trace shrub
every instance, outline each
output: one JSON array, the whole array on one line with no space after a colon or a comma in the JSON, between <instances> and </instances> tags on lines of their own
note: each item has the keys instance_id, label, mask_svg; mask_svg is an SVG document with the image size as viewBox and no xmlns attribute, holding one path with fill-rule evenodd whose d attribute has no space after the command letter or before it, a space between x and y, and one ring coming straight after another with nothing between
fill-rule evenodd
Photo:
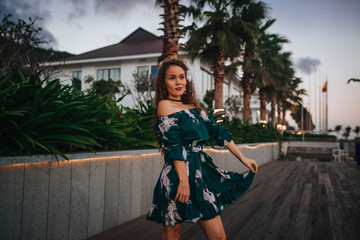
<instances>
[{"instance_id":1,"label":"shrub","mask_svg":"<svg viewBox=\"0 0 360 240\"><path fill-rule=\"evenodd\" d=\"M125 112L116 105L117 101L112 99L112 95L107 98L103 98L91 92L86 95L72 86L61 85L58 79L53 81L44 86L44 80L40 81L40 73L27 78L18 70L0 80L0 142L1 146L0 155L23 155L47 152L57 154L66 159L64 152L72 152L82 150L89 150L94 152L98 150L118 150L122 149L156 147L155 138L147 134L146 117L141 117L134 112L129 111ZM134 134L134 127L137 131L137 135ZM138 136L140 140L136 142Z\"/></svg>"}]
</instances>

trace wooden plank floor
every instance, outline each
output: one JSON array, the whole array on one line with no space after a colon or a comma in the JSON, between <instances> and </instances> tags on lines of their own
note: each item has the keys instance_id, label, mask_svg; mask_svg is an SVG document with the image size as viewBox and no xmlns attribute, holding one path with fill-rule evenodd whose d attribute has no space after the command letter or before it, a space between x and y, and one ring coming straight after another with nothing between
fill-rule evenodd
<instances>
[{"instance_id":1,"label":"wooden plank floor","mask_svg":"<svg viewBox=\"0 0 360 240\"><path fill-rule=\"evenodd\" d=\"M353 162L327 162L305 161L300 162L290 161L273 161L261 166L250 189L239 199L223 211L222 218L228 239L249 239L253 240L264 239L282 239L286 240L293 239L322 239L320 240L343 239L356 240L360 239L360 166ZM162 226L145 220L144 215L91 238L92 240L133 239L161 239ZM182 240L195 240L206 239L198 224L183 224Z\"/></svg>"}]
</instances>

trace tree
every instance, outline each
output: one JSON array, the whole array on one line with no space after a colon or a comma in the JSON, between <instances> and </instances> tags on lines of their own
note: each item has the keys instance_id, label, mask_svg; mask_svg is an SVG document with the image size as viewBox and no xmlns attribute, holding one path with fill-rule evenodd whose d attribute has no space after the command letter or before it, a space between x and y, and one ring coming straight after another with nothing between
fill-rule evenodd
<instances>
[{"instance_id":1,"label":"tree","mask_svg":"<svg viewBox=\"0 0 360 240\"><path fill-rule=\"evenodd\" d=\"M47 62L53 60L59 60L73 55L71 53L55 51L52 49L43 49L38 46L46 42L45 38L40 36L42 30L36 23L42 19L38 17L29 17L27 21L21 19L17 19L17 23L11 20L12 14L2 14L1 13L0 30L0 76L5 76L11 74L13 69L21 70L26 76L31 76L42 69L40 62Z\"/></svg>"},{"instance_id":2,"label":"tree","mask_svg":"<svg viewBox=\"0 0 360 240\"><path fill-rule=\"evenodd\" d=\"M312 117L307 108L303 107L302 104L298 104L293 110L295 110L290 114L294 120L297 124L298 125L298 129L305 130L307 131L312 130L314 129L314 125L312 119ZM301 122L301 119L303 119L303 122ZM301 113L302 111L302 115ZM303 125L303 129L302 128Z\"/></svg>"},{"instance_id":3,"label":"tree","mask_svg":"<svg viewBox=\"0 0 360 240\"><path fill-rule=\"evenodd\" d=\"M351 129L351 127L349 126L345 128L345 133L344 131L343 136L345 137L346 141L350 135Z\"/></svg>"},{"instance_id":4,"label":"tree","mask_svg":"<svg viewBox=\"0 0 360 240\"><path fill-rule=\"evenodd\" d=\"M203 98L204 103L206 104L209 110L212 110L213 108L214 94L214 90L207 90Z\"/></svg>"},{"instance_id":5,"label":"tree","mask_svg":"<svg viewBox=\"0 0 360 240\"><path fill-rule=\"evenodd\" d=\"M251 118L250 102L251 96L251 92L252 82L254 78L254 72L257 70L253 68L252 60L257 57L258 40L260 36L259 29L260 21L265 18L266 14L266 7L264 3L260 2L256 3L251 0L245 1L239 1L244 5L237 13L241 20L248 23L244 25L240 25L237 29L238 34L244 42L243 47L243 52L242 56L243 62L242 68L243 72L242 78L243 100L244 105L243 110L243 120L246 122L250 122Z\"/></svg>"},{"instance_id":6,"label":"tree","mask_svg":"<svg viewBox=\"0 0 360 240\"><path fill-rule=\"evenodd\" d=\"M356 135L357 138L360 132L360 127L358 126L356 126L354 130L353 130Z\"/></svg>"},{"instance_id":7,"label":"tree","mask_svg":"<svg viewBox=\"0 0 360 240\"><path fill-rule=\"evenodd\" d=\"M37 61L35 61L36 57L36 53L35 48L40 44L45 42L39 35L41 28L37 26L36 22L41 19L39 17L29 18L27 22L19 18L16 23L10 20L11 14L6 15L2 13L0 25L0 57L1 77L10 74L12 68L21 69L26 74L31 74L37 71L39 67Z\"/></svg>"},{"instance_id":8,"label":"tree","mask_svg":"<svg viewBox=\"0 0 360 240\"><path fill-rule=\"evenodd\" d=\"M91 84L90 91L92 91L96 94L102 97L107 98L113 93L120 93L121 97L122 98L131 92L130 91L121 81L113 81L112 79L106 80L103 79L95 81L94 77L90 75L89 75L85 77L85 83L90 84Z\"/></svg>"},{"instance_id":9,"label":"tree","mask_svg":"<svg viewBox=\"0 0 360 240\"><path fill-rule=\"evenodd\" d=\"M356 82L360 82L360 79L352 78L351 78L347 81L348 85L351 81Z\"/></svg>"},{"instance_id":10,"label":"tree","mask_svg":"<svg viewBox=\"0 0 360 240\"><path fill-rule=\"evenodd\" d=\"M215 108L223 108L223 99L222 95L223 91L223 81L227 69L234 70L241 62L239 58L243 52L245 39L249 36L256 36L256 31L254 25L254 18L258 19L264 17L265 13L264 3L255 3L251 0L241 1L219 0L193 0L191 6L184 9L185 14L189 14L195 20L202 20L206 23L201 27L197 27L195 23L185 28L185 32L189 33L189 39L186 45L193 58L200 57L200 59L207 62L211 65L215 81ZM229 62L232 64L225 67L225 62ZM205 12L203 7L207 7Z\"/></svg>"},{"instance_id":11,"label":"tree","mask_svg":"<svg viewBox=\"0 0 360 240\"><path fill-rule=\"evenodd\" d=\"M280 74L278 73L282 71L281 52L282 44L288 42L287 39L277 34L270 34L265 31L275 22L275 19L271 19L264 23L259 29L260 37L258 41L257 54L257 58L252 58L253 65L252 69L256 70L254 73L253 85L254 85L259 89L260 105L260 120L266 120L266 115L267 95L272 96L274 95L275 88L277 88L278 83L277 79ZM273 109L273 114L275 113L275 109ZM275 108L275 105L272 106Z\"/></svg>"},{"instance_id":12,"label":"tree","mask_svg":"<svg viewBox=\"0 0 360 240\"><path fill-rule=\"evenodd\" d=\"M178 42L181 36L180 26L179 22L181 21L181 16L180 12L181 6L179 3L179 0L156 0L156 5L160 5L164 10L164 14L160 15L165 20L160 24L163 24L163 28L160 29L163 30L164 34L162 37L163 44L163 48L162 55L158 59L158 63L169 60L178 58L179 43Z\"/></svg>"},{"instance_id":13,"label":"tree","mask_svg":"<svg viewBox=\"0 0 360 240\"><path fill-rule=\"evenodd\" d=\"M336 125L335 128L335 130L337 134L338 135L342 127L341 125Z\"/></svg>"},{"instance_id":14,"label":"tree","mask_svg":"<svg viewBox=\"0 0 360 240\"><path fill-rule=\"evenodd\" d=\"M281 123L286 126L286 111L289 110L294 111L294 107L297 105L302 104L302 100L301 95L306 95L306 90L304 89L298 89L300 83L302 82L300 78L295 78L290 82L290 86L289 91L285 92L285 96L283 100L282 117L283 122Z\"/></svg>"},{"instance_id":15,"label":"tree","mask_svg":"<svg viewBox=\"0 0 360 240\"><path fill-rule=\"evenodd\" d=\"M182 10L186 16L191 16L195 21L192 25L185 27L184 32L190 37L186 43L186 49L190 54L193 60L200 57L200 60L207 63L211 66L211 70L214 77L215 87L215 109L223 109L223 83L227 67L224 62L229 62L234 63L240 56L242 48L242 40L240 31L244 31L249 29L248 23L242 19L240 14L242 9L247 8L248 4L247 1L215 0L193 0L189 7L184 7ZM202 22L204 24L199 28L195 22Z\"/></svg>"}]
</instances>

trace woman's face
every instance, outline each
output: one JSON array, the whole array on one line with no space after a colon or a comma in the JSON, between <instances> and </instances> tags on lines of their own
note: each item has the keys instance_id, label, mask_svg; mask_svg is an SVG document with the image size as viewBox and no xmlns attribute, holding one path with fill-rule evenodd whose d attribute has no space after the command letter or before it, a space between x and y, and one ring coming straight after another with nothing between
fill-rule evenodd
<instances>
[{"instance_id":1,"label":"woman's face","mask_svg":"<svg viewBox=\"0 0 360 240\"><path fill-rule=\"evenodd\" d=\"M180 100L186 89L186 75L184 70L179 66L175 65L171 65L166 71L165 76L165 85L167 89L169 98Z\"/></svg>"}]
</instances>

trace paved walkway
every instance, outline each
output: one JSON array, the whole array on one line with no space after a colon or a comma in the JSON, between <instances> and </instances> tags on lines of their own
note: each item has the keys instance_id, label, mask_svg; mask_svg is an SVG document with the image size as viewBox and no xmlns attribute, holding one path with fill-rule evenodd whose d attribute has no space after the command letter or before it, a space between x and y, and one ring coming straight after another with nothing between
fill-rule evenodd
<instances>
[{"instance_id":1,"label":"paved walkway","mask_svg":"<svg viewBox=\"0 0 360 240\"><path fill-rule=\"evenodd\" d=\"M264 239L282 239L286 240L299 239L322 239L326 240L337 239L360 240L360 167L354 162L316 162L273 161L261 167L250 189L239 199L224 210L222 217L228 240L247 239L255 240ZM162 226L145 220L145 215L135 219L95 236L91 240L106 240L119 239L123 240L152 239L161 239ZM198 224L184 224L182 238L188 240L197 240L206 239Z\"/></svg>"}]
</instances>

